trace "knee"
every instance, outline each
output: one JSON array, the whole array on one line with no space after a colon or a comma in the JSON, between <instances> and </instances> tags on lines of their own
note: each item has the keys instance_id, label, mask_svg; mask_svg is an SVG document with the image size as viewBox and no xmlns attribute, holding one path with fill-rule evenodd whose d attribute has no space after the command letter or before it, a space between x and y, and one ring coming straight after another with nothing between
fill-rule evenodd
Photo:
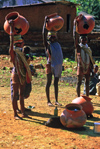
<instances>
[{"instance_id":1,"label":"knee","mask_svg":"<svg viewBox=\"0 0 100 149\"><path fill-rule=\"evenodd\" d=\"M78 81L77 84L77 86L81 86L82 82L80 81Z\"/></svg>"},{"instance_id":2,"label":"knee","mask_svg":"<svg viewBox=\"0 0 100 149\"><path fill-rule=\"evenodd\" d=\"M56 76L54 80L54 85L57 85L59 80L58 76L57 78Z\"/></svg>"},{"instance_id":3,"label":"knee","mask_svg":"<svg viewBox=\"0 0 100 149\"><path fill-rule=\"evenodd\" d=\"M19 96L18 91L17 93L13 93L13 98L17 100L19 99Z\"/></svg>"},{"instance_id":4,"label":"knee","mask_svg":"<svg viewBox=\"0 0 100 149\"><path fill-rule=\"evenodd\" d=\"M50 87L51 83L51 81L48 81L46 85L46 87Z\"/></svg>"},{"instance_id":5,"label":"knee","mask_svg":"<svg viewBox=\"0 0 100 149\"><path fill-rule=\"evenodd\" d=\"M24 97L24 92L22 92L18 95L21 97Z\"/></svg>"},{"instance_id":6,"label":"knee","mask_svg":"<svg viewBox=\"0 0 100 149\"><path fill-rule=\"evenodd\" d=\"M89 81L87 79L86 84L87 87L89 85Z\"/></svg>"}]
</instances>

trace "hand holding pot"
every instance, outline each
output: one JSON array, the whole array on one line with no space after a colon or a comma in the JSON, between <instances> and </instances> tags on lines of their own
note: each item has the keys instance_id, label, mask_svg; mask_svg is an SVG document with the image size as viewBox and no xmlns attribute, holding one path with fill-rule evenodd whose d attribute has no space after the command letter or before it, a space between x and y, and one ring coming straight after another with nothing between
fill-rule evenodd
<instances>
[{"instance_id":1,"label":"hand holding pot","mask_svg":"<svg viewBox=\"0 0 100 149\"><path fill-rule=\"evenodd\" d=\"M7 21L9 22L10 28L10 35L13 35L14 21L12 20Z\"/></svg>"}]
</instances>

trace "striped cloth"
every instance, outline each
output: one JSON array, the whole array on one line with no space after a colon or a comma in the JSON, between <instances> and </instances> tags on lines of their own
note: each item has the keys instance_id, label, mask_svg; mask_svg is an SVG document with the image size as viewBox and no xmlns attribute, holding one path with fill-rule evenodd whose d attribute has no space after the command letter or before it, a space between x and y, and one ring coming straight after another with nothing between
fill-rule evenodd
<instances>
[{"instance_id":1,"label":"striped cloth","mask_svg":"<svg viewBox=\"0 0 100 149\"><path fill-rule=\"evenodd\" d=\"M24 53L20 51L18 47L15 47L14 50L16 54L15 61L15 65L19 78L21 84L22 86L25 82L25 80L28 84L29 83L32 81L32 77L30 69L28 64L25 58Z\"/></svg>"}]
</instances>

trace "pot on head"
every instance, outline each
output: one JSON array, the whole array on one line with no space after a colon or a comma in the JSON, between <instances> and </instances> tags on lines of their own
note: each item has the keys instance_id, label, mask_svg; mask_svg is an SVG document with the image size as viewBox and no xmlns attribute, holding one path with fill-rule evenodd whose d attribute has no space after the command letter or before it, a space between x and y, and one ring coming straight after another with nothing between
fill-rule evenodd
<instances>
[{"instance_id":1,"label":"pot on head","mask_svg":"<svg viewBox=\"0 0 100 149\"><path fill-rule=\"evenodd\" d=\"M90 15L85 15L81 14L75 18L77 23L76 24L76 32L79 34L87 34L91 32L94 28L95 24L95 22L94 18Z\"/></svg>"},{"instance_id":2,"label":"pot on head","mask_svg":"<svg viewBox=\"0 0 100 149\"><path fill-rule=\"evenodd\" d=\"M12 20L13 20L14 24L14 31L13 29L14 35L15 35L21 34L22 35L26 34L29 28L29 24L25 17L24 17L17 12L12 12L8 14L7 14L5 18L4 27L5 32L9 34L10 34L10 28L9 21Z\"/></svg>"},{"instance_id":3,"label":"pot on head","mask_svg":"<svg viewBox=\"0 0 100 149\"><path fill-rule=\"evenodd\" d=\"M50 31L57 31L61 29L63 27L64 23L64 19L56 13L49 15L48 16L48 22L46 24L46 29Z\"/></svg>"}]
</instances>

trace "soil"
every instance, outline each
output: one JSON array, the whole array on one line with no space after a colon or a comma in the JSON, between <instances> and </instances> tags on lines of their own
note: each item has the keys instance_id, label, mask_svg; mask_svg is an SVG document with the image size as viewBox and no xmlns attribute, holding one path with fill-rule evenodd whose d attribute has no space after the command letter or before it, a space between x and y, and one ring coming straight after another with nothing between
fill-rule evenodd
<instances>
[{"instance_id":1,"label":"soil","mask_svg":"<svg viewBox=\"0 0 100 149\"><path fill-rule=\"evenodd\" d=\"M49 126L45 126L45 122L47 122L54 114L54 112L55 106L51 107L48 106L45 94L45 85L39 85L39 84L35 82L36 78L33 78L32 91L29 98L25 100L25 107L28 107L30 105L34 107L29 111L27 113L29 117L28 118L24 118L21 120L15 120L14 118L12 106L10 96L10 85L8 86L0 84L0 149L99 149L100 147L100 133L96 133L94 133L94 122L100 122L100 97L98 96L91 96L94 109L93 113L93 118L88 118L85 125L82 128L78 129L69 129L65 127L61 127L61 125L59 125L59 122L54 125ZM60 83L59 86L59 102L62 103L62 107L58 107L58 115L59 117L65 108L66 104L70 103L72 100L76 98L76 91L74 87L66 86L62 84L64 83ZM5 66L6 67L12 68L12 64L5 58L7 57L8 58L10 56L6 55L1 55L0 58L0 68L4 70ZM53 85L52 83L51 90L51 101L54 105L54 90ZM99 126L99 132L100 132L100 124ZM21 116L21 114L18 115Z\"/></svg>"}]
</instances>

